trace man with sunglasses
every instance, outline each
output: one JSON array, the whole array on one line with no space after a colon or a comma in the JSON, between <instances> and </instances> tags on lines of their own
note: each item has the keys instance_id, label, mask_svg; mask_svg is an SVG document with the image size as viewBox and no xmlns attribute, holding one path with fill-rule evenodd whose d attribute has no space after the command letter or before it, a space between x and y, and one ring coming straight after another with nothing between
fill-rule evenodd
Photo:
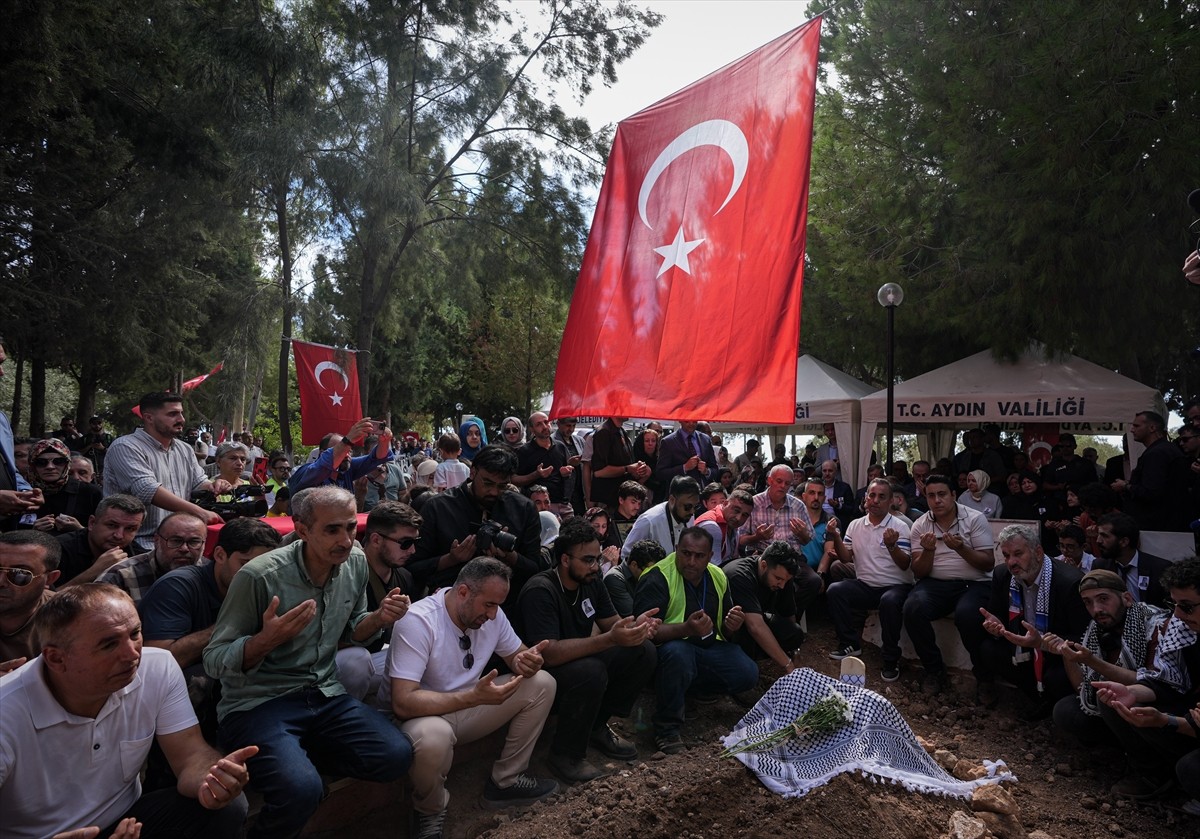
<instances>
[{"instance_id":1,"label":"man with sunglasses","mask_svg":"<svg viewBox=\"0 0 1200 839\"><path fill-rule=\"evenodd\" d=\"M1200 559L1194 557L1177 562L1164 572L1161 583L1169 592L1172 615L1161 635L1152 665L1138 670L1136 683L1126 686L1115 681L1093 682L1102 706L1101 715L1126 753L1131 774L1114 785L1112 793L1123 798L1146 799L1160 796L1177 782L1191 798L1183 808L1193 814L1200 814L1200 637Z\"/></svg>"},{"instance_id":2,"label":"man with sunglasses","mask_svg":"<svg viewBox=\"0 0 1200 839\"><path fill-rule=\"evenodd\" d=\"M485 805L497 808L531 803L557 792L557 782L526 775L526 770L556 695L556 680L543 670L542 652L548 640L527 648L516 635L500 606L508 598L511 572L507 564L490 557L478 557L463 565L454 584L414 604L401 625L394 626L387 665L392 709L415 748L411 774L415 828L409 835L423 839L441 838L449 800L444 783L452 764L454 745L479 739L508 724L505 744L482 793ZM491 654L499 654L513 673L500 677L496 669L487 669Z\"/></svg>"},{"instance_id":3,"label":"man with sunglasses","mask_svg":"<svg viewBox=\"0 0 1200 839\"><path fill-rule=\"evenodd\" d=\"M652 638L661 621L655 617L655 610L635 616L619 616L600 577L601 559L600 535L586 519L572 517L565 522L553 544L555 566L532 577L519 594L517 620L521 636L528 644L549 641L542 654L547 668L558 684L557 710L558 720L548 762L556 773L570 783L589 781L610 773L588 762L586 754L589 745L610 758L626 761L637 758L635 745L616 734L607 723L612 716L628 717L640 691L653 677L657 658Z\"/></svg>"},{"instance_id":4,"label":"man with sunglasses","mask_svg":"<svg viewBox=\"0 0 1200 839\"><path fill-rule=\"evenodd\" d=\"M171 513L160 524L155 533L153 549L118 562L98 577L97 581L113 584L127 592L140 612L142 600L155 582L169 572L185 566L194 565L200 560L207 536L207 526L203 521L190 513Z\"/></svg>"},{"instance_id":5,"label":"man with sunglasses","mask_svg":"<svg viewBox=\"0 0 1200 839\"><path fill-rule=\"evenodd\" d=\"M648 509L637 518L622 545L621 554L622 559L628 557L634 543L643 539L650 539L657 542L669 553L674 551L682 531L695 523L696 512L700 507L700 485L693 479L684 474L671 479L667 500Z\"/></svg>"},{"instance_id":6,"label":"man with sunglasses","mask_svg":"<svg viewBox=\"0 0 1200 839\"><path fill-rule=\"evenodd\" d=\"M52 587L59 575L58 566L61 554L61 547L55 538L41 531L24 530L0 534L0 674L11 671L39 653L40 647L33 635L33 619L39 608L54 595Z\"/></svg>"}]
</instances>

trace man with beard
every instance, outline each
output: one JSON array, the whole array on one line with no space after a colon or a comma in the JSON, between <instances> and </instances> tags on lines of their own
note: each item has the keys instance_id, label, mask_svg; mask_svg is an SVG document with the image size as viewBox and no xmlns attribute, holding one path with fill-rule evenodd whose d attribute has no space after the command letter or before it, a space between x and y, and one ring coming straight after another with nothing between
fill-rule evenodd
<instances>
[{"instance_id":1,"label":"man with beard","mask_svg":"<svg viewBox=\"0 0 1200 839\"><path fill-rule=\"evenodd\" d=\"M755 660L771 659L788 674L797 666L795 655L806 635L797 622L805 608L800 604L795 580L805 560L787 542L773 542L760 556L737 559L722 569L728 581L732 602L744 613L744 624L735 639L746 654Z\"/></svg>"},{"instance_id":2,"label":"man with beard","mask_svg":"<svg viewBox=\"0 0 1200 839\"><path fill-rule=\"evenodd\" d=\"M513 583L508 605L514 605L521 585L541 568L540 517L532 501L519 493L506 490L518 467L518 458L513 450L504 445L489 445L481 450L472 461L469 480L429 499L421 509L422 525L416 551L408 566L420 587L428 587L429 592L453 584L463 566L477 556L486 555L501 560L513 571ZM485 522L487 531L498 525L516 540L511 549L503 548L490 533L484 537L486 549L481 545L478 533Z\"/></svg>"},{"instance_id":3,"label":"man with beard","mask_svg":"<svg viewBox=\"0 0 1200 839\"><path fill-rule=\"evenodd\" d=\"M54 595L52 587L59 575L58 568L62 548L55 538L39 531L23 530L0 534L0 675L15 669L39 653L41 647L33 636L33 619L40 607Z\"/></svg>"},{"instance_id":4,"label":"man with beard","mask_svg":"<svg viewBox=\"0 0 1200 839\"><path fill-rule=\"evenodd\" d=\"M570 457L564 444L552 439L550 422L546 413L534 412L528 420L532 439L517 449L518 463L517 472L512 477L512 484L526 489L527 495L532 495L532 486L541 486L548 494L551 511L561 518L572 513L569 494L569 480L574 475L574 466L569 464Z\"/></svg>"},{"instance_id":5,"label":"man with beard","mask_svg":"<svg viewBox=\"0 0 1200 839\"><path fill-rule=\"evenodd\" d=\"M1159 635L1169 617L1167 611L1133 600L1118 574L1105 570L1094 570L1085 574L1079 584L1079 594L1091 618L1081 642L1077 643L1050 633L1043 637L1047 650L1062 657L1066 665L1066 673L1077 694L1060 698L1053 708L1053 719L1056 728L1068 732L1086 744L1099 746L1112 738L1103 720L1094 682L1105 681L1129 685L1136 681L1138 670L1151 666Z\"/></svg>"},{"instance_id":6,"label":"man with beard","mask_svg":"<svg viewBox=\"0 0 1200 839\"><path fill-rule=\"evenodd\" d=\"M633 544L643 539L651 539L657 542L669 553L674 551L681 532L695 523L695 512L700 502L700 488L696 481L686 476L678 476L671 481L667 501L649 508L636 519L622 547L621 555L623 559L628 556Z\"/></svg>"},{"instance_id":7,"label":"man with beard","mask_svg":"<svg viewBox=\"0 0 1200 839\"><path fill-rule=\"evenodd\" d=\"M218 741L231 749L257 743L260 752L248 761L253 785L265 801L249 837L289 837L298 835L325 795L321 772L381 782L395 781L407 771L412 759L412 744L378 712L349 695L336 676L335 657L340 643L370 644L385 626L403 617L410 599L397 589L390 591L376 611L367 610L366 593L369 569L363 552L354 545L358 515L353 493L328 485L308 490L296 521L297 540L246 564L234 575L203 658L206 674L221 681Z\"/></svg>"},{"instance_id":8,"label":"man with beard","mask_svg":"<svg viewBox=\"0 0 1200 839\"><path fill-rule=\"evenodd\" d=\"M738 558L738 532L741 526L749 517L753 508L753 497L747 489L739 487L734 489L722 505L697 517L695 524L710 533L714 542L713 564L724 566Z\"/></svg>"},{"instance_id":9,"label":"man with beard","mask_svg":"<svg viewBox=\"0 0 1200 839\"><path fill-rule=\"evenodd\" d=\"M200 560L207 536L207 528L203 521L187 513L172 513L163 520L155 533L153 550L124 559L114 565L96 579L100 582L110 583L126 591L140 611L142 601L153 584L160 578L172 570L195 564Z\"/></svg>"},{"instance_id":10,"label":"man with beard","mask_svg":"<svg viewBox=\"0 0 1200 839\"><path fill-rule=\"evenodd\" d=\"M684 420L679 422L679 429L663 438L660 443L655 475L659 481L665 483L679 476L691 476L701 487L716 478L717 462L713 444L708 434L697 430L697 420Z\"/></svg>"},{"instance_id":11,"label":"man with beard","mask_svg":"<svg viewBox=\"0 0 1200 839\"><path fill-rule=\"evenodd\" d=\"M1099 518L1096 540L1097 557L1093 564L1094 569L1108 570L1118 573L1134 600L1161 607L1165 605L1166 593L1160 581L1162 575L1171 565L1169 560L1139 551L1141 529L1133 516L1121 513L1112 513Z\"/></svg>"},{"instance_id":12,"label":"man with beard","mask_svg":"<svg viewBox=\"0 0 1200 839\"><path fill-rule=\"evenodd\" d=\"M500 606L509 596L510 567L492 557L479 557L463 565L454 584L416 603L401 628L395 626L389 650L388 669L392 709L415 750L411 775L415 824L410 835L422 839L441 839L450 798L444 783L452 766L455 744L472 742L508 724L505 744L484 788L484 804L497 808L533 803L558 791L556 782L527 775L526 769L555 698L556 681L542 670L545 641L529 649L519 640ZM494 652L502 658L513 673L500 677L496 669L485 670Z\"/></svg>"},{"instance_id":13,"label":"man with beard","mask_svg":"<svg viewBox=\"0 0 1200 839\"><path fill-rule=\"evenodd\" d=\"M556 679L558 722L550 749L549 764L560 777L571 783L588 781L607 774L585 758L588 745L617 760L634 760L638 753L633 744L616 734L607 723L612 716L627 717L641 689L653 676L657 658L652 638L660 622L653 611L636 616L621 617L617 613L600 578L601 548L597 532L585 519L571 518L564 523L552 548L557 565L533 576L525 586L518 599L517 622L521 637L528 645L548 641L542 652L545 669Z\"/></svg>"},{"instance_id":14,"label":"man with beard","mask_svg":"<svg viewBox=\"0 0 1200 839\"><path fill-rule=\"evenodd\" d=\"M137 535L138 552L150 551L152 535L169 512L189 512L208 524L220 524L223 518L217 513L200 507L190 501L191 494L199 490L210 490L216 495L228 493L233 487L221 477L210 481L198 463L193 448L179 437L185 426L181 395L156 391L141 397L139 408L143 423L142 427L113 441L105 459L104 496L120 493L132 495L146 505L147 511Z\"/></svg>"},{"instance_id":15,"label":"man with beard","mask_svg":"<svg viewBox=\"0 0 1200 839\"><path fill-rule=\"evenodd\" d=\"M984 618L983 628L991 637L983 640L975 670L981 704L991 708L995 703L994 680L1000 676L1014 683L1037 704L1025 717L1035 720L1049 715L1055 702L1072 692L1063 659L1042 641L1046 633L1071 641L1079 641L1086 627L1087 615L1077 590L1083 574L1073 566L1047 560L1037 530L1027 525L1009 525L1000 532L998 539L1005 565L994 569L989 607L980 611Z\"/></svg>"}]
</instances>

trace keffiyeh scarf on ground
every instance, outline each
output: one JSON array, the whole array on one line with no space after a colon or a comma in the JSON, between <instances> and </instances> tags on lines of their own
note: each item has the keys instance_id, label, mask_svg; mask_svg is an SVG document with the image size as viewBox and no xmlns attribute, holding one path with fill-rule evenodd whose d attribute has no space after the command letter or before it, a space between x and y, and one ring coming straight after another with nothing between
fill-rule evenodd
<instances>
[{"instance_id":1,"label":"keffiyeh scarf on ground","mask_svg":"<svg viewBox=\"0 0 1200 839\"><path fill-rule=\"evenodd\" d=\"M759 737L790 724L831 689L839 691L849 704L854 721L834 731L787 740L769 751L740 753L735 757L756 773L767 788L785 797L801 797L844 772L862 771L874 780L889 780L911 791L969 798L976 787L1005 780L1017 780L1002 764L991 766L993 776L971 781L959 781L942 769L920 745L904 718L887 699L863 687L843 683L804 667L780 678L722 741L726 748L748 737Z\"/></svg>"}]
</instances>

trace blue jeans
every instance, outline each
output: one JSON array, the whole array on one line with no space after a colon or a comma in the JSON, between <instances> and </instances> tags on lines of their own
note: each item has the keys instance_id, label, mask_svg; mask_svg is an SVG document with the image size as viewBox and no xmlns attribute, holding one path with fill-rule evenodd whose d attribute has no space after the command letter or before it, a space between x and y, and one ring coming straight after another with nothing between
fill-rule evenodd
<instances>
[{"instance_id":1,"label":"blue jeans","mask_svg":"<svg viewBox=\"0 0 1200 839\"><path fill-rule=\"evenodd\" d=\"M842 580L831 585L827 594L829 611L837 634L839 645L861 648L861 633L867 610L878 609L882 640L882 656L885 664L897 664L901 658L900 640L903 621L904 604L912 588L908 583L882 587L873 587L855 578Z\"/></svg>"},{"instance_id":2,"label":"blue jeans","mask_svg":"<svg viewBox=\"0 0 1200 839\"><path fill-rule=\"evenodd\" d=\"M978 668L979 648L986 634L982 627L983 618L978 609L988 606L991 593L991 581L946 580L926 577L917 581L903 606L904 626L925 669L930 672L941 672L946 668L937 644L932 622L952 613L963 644L970 655L974 666Z\"/></svg>"},{"instance_id":3,"label":"blue jeans","mask_svg":"<svg viewBox=\"0 0 1200 839\"><path fill-rule=\"evenodd\" d=\"M652 721L658 736L677 734L684 720L685 694L691 689L705 692L736 693L750 689L758 682L758 666L737 644L719 640L707 647L701 647L684 640L672 640L659 646L656 679L657 707Z\"/></svg>"},{"instance_id":4,"label":"blue jeans","mask_svg":"<svg viewBox=\"0 0 1200 839\"><path fill-rule=\"evenodd\" d=\"M311 687L273 699L250 710L232 713L221 721L218 736L222 749L228 752L248 745L258 745L259 753L247 761L252 786L263 795L263 806L248 837L293 837L299 834L322 800L324 788L320 772L379 782L389 782L404 776L412 762L412 743L382 714L347 695L328 697Z\"/></svg>"}]
</instances>

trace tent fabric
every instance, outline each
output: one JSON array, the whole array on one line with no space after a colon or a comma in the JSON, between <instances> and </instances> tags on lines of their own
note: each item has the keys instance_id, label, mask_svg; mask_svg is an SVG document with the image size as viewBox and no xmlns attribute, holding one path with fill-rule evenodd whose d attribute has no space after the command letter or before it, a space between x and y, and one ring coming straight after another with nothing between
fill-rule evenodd
<instances>
[{"instance_id":1,"label":"tent fabric","mask_svg":"<svg viewBox=\"0 0 1200 839\"><path fill-rule=\"evenodd\" d=\"M1015 362L999 362L987 350L894 385L895 426L907 429L954 424L955 429L976 427L985 423L1055 423L1085 434L1114 434L1140 410L1164 410L1159 391L1071 354L1059 359L1047 358L1043 347L1036 342ZM860 457L871 449L879 425L886 423L887 395L886 388L861 399Z\"/></svg>"},{"instance_id":2,"label":"tent fabric","mask_svg":"<svg viewBox=\"0 0 1200 839\"><path fill-rule=\"evenodd\" d=\"M794 423L789 425L749 425L733 423L710 422L714 431L769 436L774 443L790 435L821 433L824 423L834 424L839 446L839 463L843 479L857 487L865 484L869 453L866 460L860 460L855 441L859 439L860 400L874 391L872 387L806 353L797 359L796 407ZM765 448L769 459L770 445Z\"/></svg>"}]
</instances>

